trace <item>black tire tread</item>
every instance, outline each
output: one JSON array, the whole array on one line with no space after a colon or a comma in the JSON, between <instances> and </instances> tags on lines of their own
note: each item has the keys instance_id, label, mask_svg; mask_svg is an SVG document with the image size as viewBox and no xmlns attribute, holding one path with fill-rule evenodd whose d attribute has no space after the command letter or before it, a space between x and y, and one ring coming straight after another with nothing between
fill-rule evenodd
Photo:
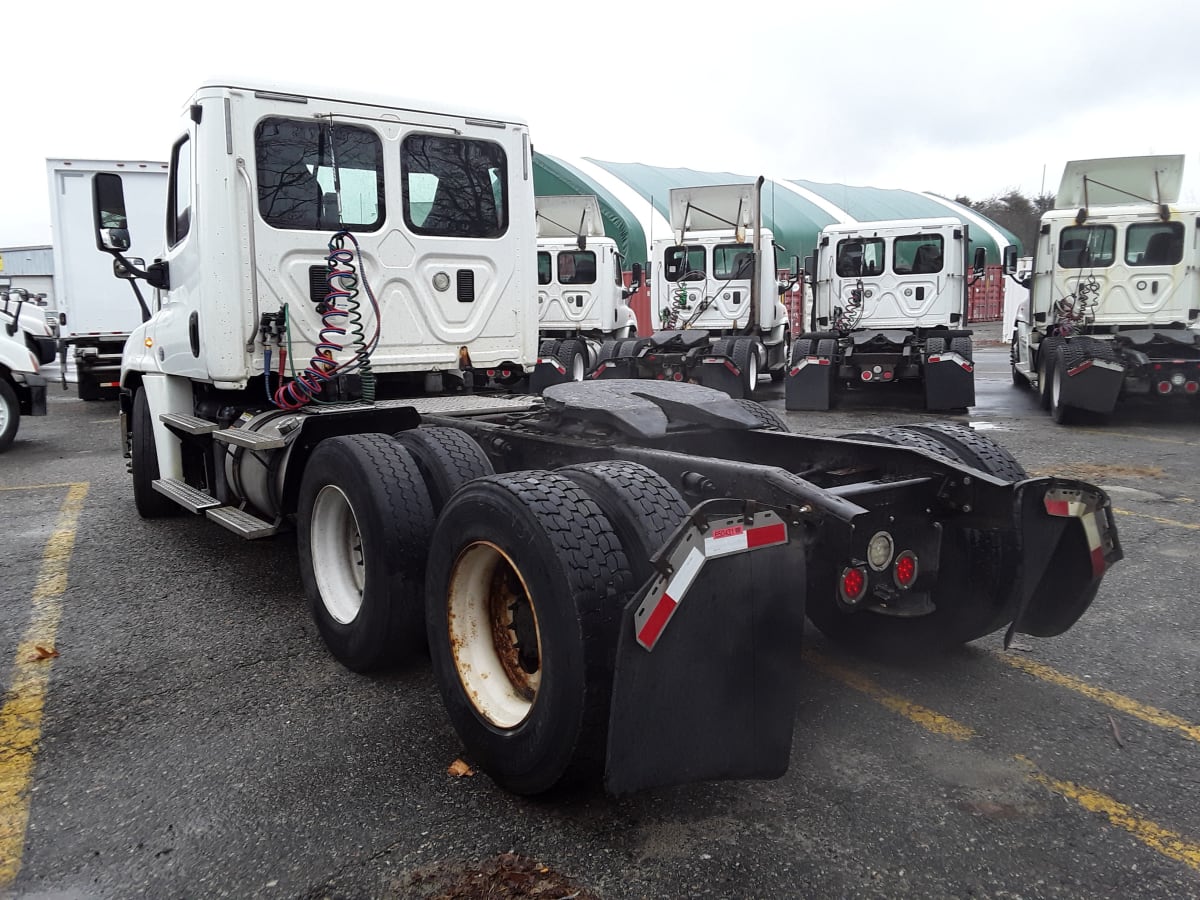
<instances>
[{"instance_id":1,"label":"black tire tread","mask_svg":"<svg viewBox=\"0 0 1200 900\"><path fill-rule=\"evenodd\" d=\"M925 434L946 445L958 459L1004 481L1015 482L1028 478L1026 471L1011 453L999 443L984 435L979 434L967 426L955 423L903 424L902 429Z\"/></svg>"},{"instance_id":2,"label":"black tire tread","mask_svg":"<svg viewBox=\"0 0 1200 900\"><path fill-rule=\"evenodd\" d=\"M4 452L10 447L14 440L19 427L20 417L20 406L18 397L14 389L2 375L0 375L0 401L7 409L8 421L4 431L0 433L0 452Z\"/></svg>"},{"instance_id":3,"label":"black tire tread","mask_svg":"<svg viewBox=\"0 0 1200 900\"><path fill-rule=\"evenodd\" d=\"M439 513L454 493L465 484L477 478L494 474L494 467L477 442L467 433L457 428L434 426L423 427L395 433L392 437L411 452L426 485L435 513Z\"/></svg>"},{"instance_id":4,"label":"black tire tread","mask_svg":"<svg viewBox=\"0 0 1200 900\"><path fill-rule=\"evenodd\" d=\"M774 411L766 408L760 403L743 397L734 401L758 420L760 429L765 430L786 433L790 431L785 421Z\"/></svg>"}]
</instances>

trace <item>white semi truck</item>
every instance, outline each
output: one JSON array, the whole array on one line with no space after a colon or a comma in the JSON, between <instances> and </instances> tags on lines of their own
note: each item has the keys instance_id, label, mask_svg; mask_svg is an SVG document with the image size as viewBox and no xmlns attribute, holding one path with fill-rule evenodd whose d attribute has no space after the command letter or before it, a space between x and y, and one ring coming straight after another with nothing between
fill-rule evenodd
<instances>
[{"instance_id":1,"label":"white semi truck","mask_svg":"<svg viewBox=\"0 0 1200 900\"><path fill-rule=\"evenodd\" d=\"M1184 166L1184 156L1147 156L1073 161L1066 165L1054 207L1042 216L1031 276L1021 282L1030 293L1005 320L1012 319L1012 374L1015 385L1031 384L1056 422L1067 425L1082 415L1104 416L1112 412L1122 398L1144 397L1166 402L1200 402L1200 247L1197 235L1200 208L1178 205ZM1006 271L1016 277L1017 261L1014 251L1005 258Z\"/></svg>"},{"instance_id":2,"label":"white semi truck","mask_svg":"<svg viewBox=\"0 0 1200 900\"><path fill-rule=\"evenodd\" d=\"M57 337L55 325L51 321L46 311L46 297L45 293L33 294L24 288L0 288L0 319L7 334L24 342L40 364L45 365L53 362L57 355Z\"/></svg>"},{"instance_id":3,"label":"white semi truck","mask_svg":"<svg viewBox=\"0 0 1200 900\"><path fill-rule=\"evenodd\" d=\"M538 357L560 361L560 376L579 382L595 366L605 341L623 340L638 335L638 321L628 302L640 285L641 265L634 263L631 286L624 283L624 262L614 239L605 236L598 199L592 194L537 197L538 257L538 299L540 344Z\"/></svg>"},{"instance_id":4,"label":"white semi truck","mask_svg":"<svg viewBox=\"0 0 1200 900\"><path fill-rule=\"evenodd\" d=\"M0 454L10 448L17 434L21 415L38 416L46 415L46 380L40 373L40 362L50 361L38 358L44 344L36 344L32 349L26 340L27 332L20 327L23 320L23 299L4 303L0 308ZM50 359L54 359L53 345L50 345ZM44 317L41 326L46 327Z\"/></svg>"},{"instance_id":5,"label":"white semi truck","mask_svg":"<svg viewBox=\"0 0 1200 900\"><path fill-rule=\"evenodd\" d=\"M784 380L790 334L787 309L780 298L795 282L779 279L774 235L761 224L761 177L754 183L671 189L670 194L671 237L652 243L651 308L660 319L651 326L660 329L646 338L616 342L602 349L595 378L649 378L680 382L696 382L722 390L737 398L751 398L761 374L769 374L774 382Z\"/></svg>"},{"instance_id":6,"label":"white semi truck","mask_svg":"<svg viewBox=\"0 0 1200 900\"><path fill-rule=\"evenodd\" d=\"M161 252L161 224L166 210L167 166L165 162L48 158L47 164L54 260L54 293L59 315L59 337L64 351L70 351L76 375L78 396L82 401L118 398L120 362L125 342L135 326L149 317L153 298L148 300L113 279L112 262L97 253L92 221L93 179L97 173L120 174L125 185L126 215L139 241L129 249L129 257L150 258Z\"/></svg>"},{"instance_id":7,"label":"white semi truck","mask_svg":"<svg viewBox=\"0 0 1200 900\"><path fill-rule=\"evenodd\" d=\"M614 793L699 779L779 776L789 765L804 614L838 640L928 652L1002 629L1048 635L1067 630L1090 605L1106 569L1121 556L1108 498L1095 486L1057 477L1028 479L1013 458L986 438L952 426L901 427L836 439L793 434L765 408L698 385L629 380L570 382L548 387L543 398L480 394L415 398L431 368L459 364L533 366L537 351L535 208L529 130L520 119L371 96L344 97L284 85L213 81L190 97L172 152L164 255L145 269L123 256L131 241L119 173L96 174L96 239L125 269L160 290L159 310L131 334L122 363L121 430L139 512L150 519L188 509L249 539L295 530L302 584L324 644L346 667L366 671L418 653L427 642L443 704L472 761L509 790L534 794L575 778L600 776Z\"/></svg>"},{"instance_id":8,"label":"white semi truck","mask_svg":"<svg viewBox=\"0 0 1200 900\"><path fill-rule=\"evenodd\" d=\"M821 232L815 254L805 260L806 278L812 290L806 331L792 341L785 404L788 409L825 410L836 404L838 392L848 389L895 389L895 385L917 382L923 385L925 408L933 410L966 408L975 404L972 333L967 327L968 288L974 272L982 272L984 249L978 247L973 264L968 260L970 242L967 224L950 217L925 220L901 220L829 225Z\"/></svg>"}]
</instances>

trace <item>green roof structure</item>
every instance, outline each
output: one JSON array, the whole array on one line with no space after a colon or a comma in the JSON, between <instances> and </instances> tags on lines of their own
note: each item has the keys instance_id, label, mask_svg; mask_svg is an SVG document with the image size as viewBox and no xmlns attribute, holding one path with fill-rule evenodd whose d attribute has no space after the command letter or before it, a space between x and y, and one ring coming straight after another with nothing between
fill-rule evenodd
<instances>
[{"instance_id":1,"label":"green roof structure","mask_svg":"<svg viewBox=\"0 0 1200 900\"><path fill-rule=\"evenodd\" d=\"M1021 249L1019 240L1010 232L970 208L934 194L906 190L818 183L805 180L766 180L762 190L763 221L784 251L782 259L814 253L820 230L829 224L894 220L957 217L969 226L972 254L976 247L984 247L989 265L1001 263L1003 247L1011 243ZM727 184L752 183L757 176L604 161L587 158L570 160L534 153L534 192L540 196L571 194L594 194L599 198L606 234L615 240L627 263L646 261L650 240L669 234L669 193L672 188Z\"/></svg>"}]
</instances>

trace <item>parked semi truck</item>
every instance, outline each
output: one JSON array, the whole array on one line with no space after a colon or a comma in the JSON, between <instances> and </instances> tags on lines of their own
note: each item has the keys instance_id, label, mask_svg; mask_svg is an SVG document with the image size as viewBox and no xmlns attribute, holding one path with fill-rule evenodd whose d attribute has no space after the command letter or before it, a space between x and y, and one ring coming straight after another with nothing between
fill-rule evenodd
<instances>
[{"instance_id":1,"label":"parked semi truck","mask_svg":"<svg viewBox=\"0 0 1200 900\"><path fill-rule=\"evenodd\" d=\"M631 286L624 283L624 262L614 239L605 236L598 199L593 195L540 196L535 200L538 235L538 266L539 358L558 360L559 377L580 382L595 366L605 342L627 339L638 334L638 320L628 301L640 286L641 266L634 263Z\"/></svg>"},{"instance_id":2,"label":"parked semi truck","mask_svg":"<svg viewBox=\"0 0 1200 900\"><path fill-rule=\"evenodd\" d=\"M776 777L788 768L804 614L837 640L926 653L1003 629L1050 636L1068 629L1092 602L1106 569L1122 555L1107 496L1093 485L1062 478L1030 478L998 444L953 425L888 428L837 439L791 434L771 411L699 385L637 380L591 380L548 386L543 397L485 394L406 398L432 364L451 364L465 351L478 364L534 364L537 336L534 200L528 127L519 119L375 97L341 97L279 85L214 81L191 96L172 151L165 254L144 269L123 256L131 242L118 172L95 176L96 239L121 265L160 290L161 306L127 343L121 376L121 431L138 511L147 519L191 510L249 539L295 530L302 583L319 632L333 655L354 671L373 669L428 648L443 703L469 758L510 791L535 794L576 778L601 777L612 792L704 779ZM322 188L293 198L282 193L310 178Z\"/></svg>"},{"instance_id":3,"label":"parked semi truck","mask_svg":"<svg viewBox=\"0 0 1200 900\"><path fill-rule=\"evenodd\" d=\"M52 363L57 356L57 338L55 326L49 319L45 310L46 298L45 293L33 294L24 288L0 288L0 305L4 330L11 337L23 342L41 365Z\"/></svg>"},{"instance_id":4,"label":"parked semi truck","mask_svg":"<svg viewBox=\"0 0 1200 900\"><path fill-rule=\"evenodd\" d=\"M1056 422L1067 425L1083 414L1108 415L1124 397L1146 397L1165 402L1200 402L1200 250L1197 243L1198 207L1177 205L1185 162L1182 155L1131 157L1074 161L1066 165L1053 209L1042 215L1031 276L1020 281L1030 292L1012 314L1012 374L1015 385L1031 384ZM1017 259L1014 251L1005 258L1006 271L1016 277Z\"/></svg>"},{"instance_id":5,"label":"parked semi truck","mask_svg":"<svg viewBox=\"0 0 1200 900\"><path fill-rule=\"evenodd\" d=\"M762 373L770 374L772 381L782 381L786 372L789 337L788 311L780 299L795 281L779 281L774 235L762 225L760 210L762 177L754 183L671 189L669 196L672 236L652 244L651 307L659 317L658 330L647 338L614 342L602 348L595 378L649 378L680 382L696 382L722 390L737 398L750 398Z\"/></svg>"},{"instance_id":6,"label":"parked semi truck","mask_svg":"<svg viewBox=\"0 0 1200 900\"><path fill-rule=\"evenodd\" d=\"M46 379L40 375L40 364L39 355L44 345L36 342L32 349L27 341L27 334L22 328L24 304L21 300L10 301L0 305L0 454L10 448L16 436L22 415L37 416L46 415ZM49 359L53 359L52 344Z\"/></svg>"},{"instance_id":7,"label":"parked semi truck","mask_svg":"<svg viewBox=\"0 0 1200 900\"><path fill-rule=\"evenodd\" d=\"M894 390L896 385L916 382L922 385L926 409L937 410L971 407L975 402L972 333L967 327L968 287L984 268L983 248L978 248L973 263L969 262L969 226L950 217L920 221L908 220L829 225L821 232L815 254L805 259L805 273L812 292L806 332L797 336L791 346L785 401L787 409L825 410L836 404L838 393L848 389Z\"/></svg>"},{"instance_id":8,"label":"parked semi truck","mask_svg":"<svg viewBox=\"0 0 1200 900\"><path fill-rule=\"evenodd\" d=\"M129 288L113 280L112 261L96 253L92 221L92 181L97 173L119 173L125 185L126 213L139 242L128 250L131 257L152 257L160 251L161 225L166 207L167 164L162 162L48 158L47 167L53 240L54 293L59 313L59 339L62 343L64 364L69 351L75 371L78 397L83 400L117 399L121 358L125 341L135 326L149 317L152 300L132 295Z\"/></svg>"}]
</instances>

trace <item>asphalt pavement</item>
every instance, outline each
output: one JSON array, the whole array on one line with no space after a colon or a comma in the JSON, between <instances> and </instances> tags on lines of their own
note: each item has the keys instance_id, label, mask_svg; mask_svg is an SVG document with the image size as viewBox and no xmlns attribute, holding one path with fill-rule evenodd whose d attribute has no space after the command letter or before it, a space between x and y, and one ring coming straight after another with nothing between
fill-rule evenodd
<instances>
[{"instance_id":1,"label":"asphalt pavement","mask_svg":"<svg viewBox=\"0 0 1200 900\"><path fill-rule=\"evenodd\" d=\"M854 657L810 630L806 643L790 770L778 781L697 784L611 799L595 788L531 801L503 793L483 774L456 777L447 771L463 752L443 712L427 663L373 678L349 673L325 652L302 597L292 537L249 543L196 516L144 522L133 509L112 403L85 403L52 389L49 417L24 420L12 450L0 458L0 647L6 667L0 724L0 898L73 898L661 897L1200 897L1200 643L1194 602L1200 575L1200 419L1195 410L1130 405L1105 423L1066 428L1052 424L1028 390L1012 386L1004 347L982 345L977 352L977 407L958 417L1008 446L1032 474L1068 473L1104 485L1112 495L1126 558L1107 574L1094 605L1071 631L1052 640L1023 637L1006 653L997 634L940 657L904 664ZM863 393L827 413L786 413L791 429L825 435L932 418L913 397ZM763 381L760 400L783 413L782 392Z\"/></svg>"}]
</instances>

